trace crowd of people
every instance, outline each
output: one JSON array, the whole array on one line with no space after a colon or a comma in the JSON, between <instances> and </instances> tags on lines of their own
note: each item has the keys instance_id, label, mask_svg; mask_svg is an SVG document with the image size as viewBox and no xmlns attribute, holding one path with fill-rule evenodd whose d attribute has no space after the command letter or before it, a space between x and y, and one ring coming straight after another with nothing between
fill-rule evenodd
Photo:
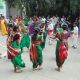
<instances>
[{"instance_id":1,"label":"crowd of people","mask_svg":"<svg viewBox=\"0 0 80 80\"><path fill-rule=\"evenodd\" d=\"M43 62L43 57L42 53L45 48L46 44L46 38L49 37L48 40L49 38L49 45L51 45L51 41L53 41L50 39L55 39L57 41L56 48L56 63L58 67L58 69L56 70L60 71L63 65L63 64L67 58L68 54L68 38L72 36L73 34L73 43L72 47L75 49L77 48L78 36L78 32L80 29L80 17L75 19L73 23L71 22L70 17L61 16L63 17L61 18L57 16L50 17L44 18L46 17L39 17L35 16L31 17L24 17L26 18L20 17L16 17L14 18L10 17L10 19L5 19L3 15L0 20L0 24L1 34L4 35L2 36L7 35L7 51L8 59L10 59L12 63L14 68L14 72L19 73L21 72L21 68L24 68L25 66L25 64L23 60L22 59L23 48L26 47L27 47L30 52L30 59L32 62L33 66L33 70L37 70L35 69L39 67L40 68L40 70ZM73 29L72 27L73 25Z\"/></svg>"}]
</instances>

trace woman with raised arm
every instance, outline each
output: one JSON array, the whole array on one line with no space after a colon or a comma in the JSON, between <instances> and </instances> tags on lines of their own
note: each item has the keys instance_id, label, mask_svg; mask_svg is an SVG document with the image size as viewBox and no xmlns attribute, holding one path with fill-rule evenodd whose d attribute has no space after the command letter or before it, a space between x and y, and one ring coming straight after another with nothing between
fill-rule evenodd
<instances>
[{"instance_id":1,"label":"woman with raised arm","mask_svg":"<svg viewBox=\"0 0 80 80\"><path fill-rule=\"evenodd\" d=\"M58 69L56 70L60 71L60 69L61 69L64 62L67 57L67 56L68 55L67 48L64 43L64 39L63 32L60 30L59 32L59 28L56 35L57 44L56 45L56 63L58 67Z\"/></svg>"},{"instance_id":2,"label":"woman with raised arm","mask_svg":"<svg viewBox=\"0 0 80 80\"><path fill-rule=\"evenodd\" d=\"M57 33L56 31L55 37L53 37L53 38L57 40L56 49L56 63L58 67L58 69L56 70L60 71L60 69L61 69L63 64L67 57L68 53L68 49L67 40L65 42L65 39L69 39L65 36L65 32L67 34L64 30L64 28L63 30L60 26L58 29L57 27ZM52 37L51 37L51 38L52 38Z\"/></svg>"}]
</instances>

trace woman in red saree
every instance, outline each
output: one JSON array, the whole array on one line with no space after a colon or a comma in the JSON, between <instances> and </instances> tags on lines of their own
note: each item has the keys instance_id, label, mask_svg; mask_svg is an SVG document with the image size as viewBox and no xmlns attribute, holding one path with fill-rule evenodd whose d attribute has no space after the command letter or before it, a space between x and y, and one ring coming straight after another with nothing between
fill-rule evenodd
<instances>
[{"instance_id":1,"label":"woman in red saree","mask_svg":"<svg viewBox=\"0 0 80 80\"><path fill-rule=\"evenodd\" d=\"M56 49L56 63L58 67L58 71L60 71L60 69L61 69L64 62L67 57L68 53L67 49L64 43L64 39L62 33L62 31L60 34L59 30L56 36L57 40Z\"/></svg>"},{"instance_id":2,"label":"woman in red saree","mask_svg":"<svg viewBox=\"0 0 80 80\"><path fill-rule=\"evenodd\" d=\"M60 71L60 69L61 69L63 64L66 59L68 54L68 50L65 44L64 39L65 36L63 35L63 31L61 32L58 30L54 38L55 39L57 40L56 49L56 63L58 67L58 69L56 70Z\"/></svg>"}]
</instances>

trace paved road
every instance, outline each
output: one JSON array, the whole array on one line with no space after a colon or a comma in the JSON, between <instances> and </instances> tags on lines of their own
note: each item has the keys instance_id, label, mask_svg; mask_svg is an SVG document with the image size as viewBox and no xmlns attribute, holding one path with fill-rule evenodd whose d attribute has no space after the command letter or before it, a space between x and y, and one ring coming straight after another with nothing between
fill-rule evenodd
<instances>
[{"instance_id":1,"label":"paved road","mask_svg":"<svg viewBox=\"0 0 80 80\"><path fill-rule=\"evenodd\" d=\"M71 44L72 44L72 40L70 37L69 42L69 53L68 58L64 64L63 68L62 68L61 72L58 72L54 69L58 66L56 66L55 57L55 46L56 42L54 41L53 40L53 45L49 45L48 43L48 39L47 38L47 42L45 50L43 52L43 56L44 60L42 68L43 66L43 69L42 70L38 70L34 71L32 69L32 63L31 63L29 58L29 54L25 48L24 51L24 52L22 56L26 64L26 68L22 70L24 71L23 72L18 74L13 72L13 66L9 60L5 59L0 59L0 80L80 80L80 45L79 47L80 43L78 41L78 48L76 49L72 49ZM6 37L4 36L5 37L0 36L0 52L1 52L5 53L6 51L6 44L5 46L6 42ZM79 40L80 42L80 39Z\"/></svg>"}]
</instances>

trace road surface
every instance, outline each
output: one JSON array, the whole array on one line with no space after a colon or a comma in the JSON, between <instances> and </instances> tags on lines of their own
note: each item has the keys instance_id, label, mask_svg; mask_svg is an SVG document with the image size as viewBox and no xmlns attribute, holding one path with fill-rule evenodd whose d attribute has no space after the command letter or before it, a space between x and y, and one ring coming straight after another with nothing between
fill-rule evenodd
<instances>
[{"instance_id":1,"label":"road surface","mask_svg":"<svg viewBox=\"0 0 80 80\"><path fill-rule=\"evenodd\" d=\"M69 52L68 57L65 63L64 64L62 69L61 72L57 72L55 69L57 68L55 58L55 51L56 41L53 40L52 43L54 44L50 45L48 43L48 38L46 43L46 47L43 51L43 58L44 62L43 60L42 70L38 70L34 71L32 69L32 63L30 61L29 54L26 47L25 49L24 47L24 54L23 52L22 57L24 61L26 64L26 68L22 70L24 71L21 73L14 73L13 70L13 66L11 62L12 61L10 61L5 58L0 59L0 80L80 80L80 43L79 41L78 44L78 48L76 49L74 49L70 46L72 46L72 40L74 39L70 38L69 39ZM6 36L1 36L0 34L0 53L5 54L7 49L6 48ZM80 41L80 37L79 40Z\"/></svg>"}]
</instances>

